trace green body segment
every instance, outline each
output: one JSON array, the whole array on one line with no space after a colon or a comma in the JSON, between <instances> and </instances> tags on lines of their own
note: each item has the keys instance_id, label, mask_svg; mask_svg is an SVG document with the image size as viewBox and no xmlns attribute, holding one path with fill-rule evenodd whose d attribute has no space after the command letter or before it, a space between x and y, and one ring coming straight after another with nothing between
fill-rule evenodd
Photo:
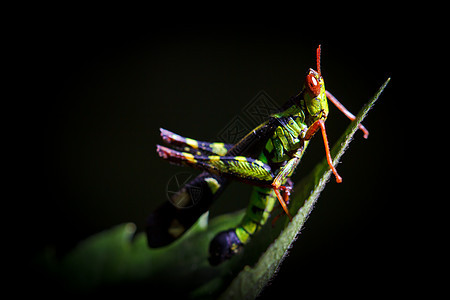
<instances>
[{"instance_id":1,"label":"green body segment","mask_svg":"<svg viewBox=\"0 0 450 300\"><path fill-rule=\"evenodd\" d=\"M299 148L303 142L302 138L308 127L305 122L305 116L301 107L297 105L293 105L285 111L279 114L273 116L280 124L273 133L273 136L268 141L265 147L265 151L267 151L269 160L274 163L278 163L283 162L289 159L289 152L290 152Z\"/></svg>"},{"instance_id":2,"label":"green body segment","mask_svg":"<svg viewBox=\"0 0 450 300\"><path fill-rule=\"evenodd\" d=\"M245 245L249 242L251 238L267 221L273 208L277 201L277 198L272 188L254 187L251 194L250 201L245 214L239 225L235 229L236 235L241 243Z\"/></svg>"}]
</instances>

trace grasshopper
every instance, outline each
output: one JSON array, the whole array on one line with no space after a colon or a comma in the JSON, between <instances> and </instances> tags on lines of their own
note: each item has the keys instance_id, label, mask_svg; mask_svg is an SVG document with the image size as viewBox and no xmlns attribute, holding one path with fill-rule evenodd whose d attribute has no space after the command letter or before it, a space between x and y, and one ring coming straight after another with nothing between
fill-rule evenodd
<instances>
[{"instance_id":1,"label":"grasshopper","mask_svg":"<svg viewBox=\"0 0 450 300\"><path fill-rule=\"evenodd\" d=\"M290 178L298 165L310 141L317 131L321 131L327 162L338 183L343 182L332 161L326 132L325 123L329 113L328 99L351 120L356 119L331 93L326 90L320 67L321 45L316 49L316 62L317 70L310 68L306 75L304 86L296 96L290 98L284 106L234 145L217 142L212 143L186 138L164 129L160 129L161 137L171 148L157 145L157 155L170 162L199 169L204 171L188 183L177 193L172 196L173 202L182 204L176 207L166 202L149 216L146 230L149 247L161 247L174 241L190 228L200 215L208 210L213 201L223 190L231 180L237 180L253 186L249 204L245 214L238 226L217 234L210 244L209 252L211 265L217 265L239 253L252 237L268 220L277 200L291 221L292 216L288 208L288 201L293 184ZM183 203L192 203L193 189L203 190L195 206L183 207ZM369 133L361 123L359 127L367 138Z\"/></svg>"}]
</instances>

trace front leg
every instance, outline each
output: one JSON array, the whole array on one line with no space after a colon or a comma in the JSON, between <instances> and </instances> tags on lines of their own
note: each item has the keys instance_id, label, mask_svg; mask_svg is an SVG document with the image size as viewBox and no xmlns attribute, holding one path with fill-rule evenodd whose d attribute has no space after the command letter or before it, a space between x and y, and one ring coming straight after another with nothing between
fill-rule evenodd
<instances>
[{"instance_id":1,"label":"front leg","mask_svg":"<svg viewBox=\"0 0 450 300\"><path fill-rule=\"evenodd\" d=\"M292 157L286 164L286 165L281 168L280 171L273 181L272 183L272 187L280 203L290 220L292 220L292 217L289 212L286 202L288 202L289 197L290 193L290 188L282 185L292 174L295 169L299 163L304 150L303 146L297 150ZM284 195L282 196L280 191L284 191Z\"/></svg>"},{"instance_id":2,"label":"front leg","mask_svg":"<svg viewBox=\"0 0 450 300\"><path fill-rule=\"evenodd\" d=\"M325 121L322 119L318 119L320 120L315 121L309 128L305 136L305 140L308 140L312 138L312 137L319 128L321 129L324 145L326 154L326 158L329 166L335 176L337 184L342 182L342 177L338 174L336 169L334 166L331 156L325 126Z\"/></svg>"}]
</instances>

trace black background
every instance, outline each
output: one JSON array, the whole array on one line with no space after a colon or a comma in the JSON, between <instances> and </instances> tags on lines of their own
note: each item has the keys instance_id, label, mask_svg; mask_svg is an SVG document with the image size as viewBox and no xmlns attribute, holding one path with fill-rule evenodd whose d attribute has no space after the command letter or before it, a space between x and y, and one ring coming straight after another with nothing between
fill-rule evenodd
<instances>
[{"instance_id":1,"label":"black background","mask_svg":"<svg viewBox=\"0 0 450 300\"><path fill-rule=\"evenodd\" d=\"M389 76L392 80L364 123L371 133L367 141L358 132L337 168L344 182L338 185L333 180L327 185L299 237L294 244L277 275L261 297L267 298L292 291L295 286L304 286L316 293L332 291L338 294L383 292L399 286L398 279L410 272L409 255L404 246L410 233L405 220L411 200L401 185L407 172L405 155L407 140L403 132L404 96L402 88L405 54L411 43L394 32L386 36L384 27L363 34L357 29L325 35L305 34L303 27L229 26L179 26L167 28L147 28L135 30L98 26L94 28L50 27L35 33L25 44L32 48L27 69L30 83L26 91L32 101L26 109L29 114L25 145L28 161L25 178L27 189L20 192L22 207L21 223L27 234L27 252L32 256L48 246L55 248L58 256L62 256L84 238L123 222L135 222L141 231L147 214L166 200L164 187L174 174L187 170L168 164L156 156L155 145L160 142L159 126L202 141L213 139L261 89L280 104L299 91L308 68L315 67L315 50L318 44L322 44L322 72L327 87L350 111L357 113ZM213 215L246 207L250 188L236 182L218 201L211 211ZM317 138L310 145L295 176L300 178L325 156L322 142ZM350 122L330 104L330 115L326 124L330 144L334 143Z\"/></svg>"}]
</instances>

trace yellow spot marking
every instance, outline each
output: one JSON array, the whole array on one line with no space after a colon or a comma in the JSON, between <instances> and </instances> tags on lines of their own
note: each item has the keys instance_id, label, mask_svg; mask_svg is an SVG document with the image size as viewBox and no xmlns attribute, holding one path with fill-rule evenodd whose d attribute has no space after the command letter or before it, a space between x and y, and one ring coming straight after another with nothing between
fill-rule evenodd
<instances>
[{"instance_id":1,"label":"yellow spot marking","mask_svg":"<svg viewBox=\"0 0 450 300\"><path fill-rule=\"evenodd\" d=\"M193 157L195 156L189 153L183 153L184 158L189 162L193 163L197 163L197 160Z\"/></svg>"},{"instance_id":2,"label":"yellow spot marking","mask_svg":"<svg viewBox=\"0 0 450 300\"><path fill-rule=\"evenodd\" d=\"M208 186L211 190L213 194L217 192L216 191L220 188L220 185L216 179L212 178L205 178L204 180L207 182Z\"/></svg>"},{"instance_id":3,"label":"yellow spot marking","mask_svg":"<svg viewBox=\"0 0 450 300\"><path fill-rule=\"evenodd\" d=\"M215 153L222 156L226 154L227 153L227 149L224 147L224 143L211 143L210 146L214 153Z\"/></svg>"},{"instance_id":4,"label":"yellow spot marking","mask_svg":"<svg viewBox=\"0 0 450 300\"><path fill-rule=\"evenodd\" d=\"M242 162L247 162L247 161L246 157L242 156L237 156L236 155L235 160Z\"/></svg>"},{"instance_id":5,"label":"yellow spot marking","mask_svg":"<svg viewBox=\"0 0 450 300\"><path fill-rule=\"evenodd\" d=\"M198 148L198 142L195 140L188 138L185 139L186 143L187 144L193 148L196 149Z\"/></svg>"},{"instance_id":6,"label":"yellow spot marking","mask_svg":"<svg viewBox=\"0 0 450 300\"><path fill-rule=\"evenodd\" d=\"M219 161L220 160L220 156L208 156L209 160L213 162L215 161Z\"/></svg>"}]
</instances>

